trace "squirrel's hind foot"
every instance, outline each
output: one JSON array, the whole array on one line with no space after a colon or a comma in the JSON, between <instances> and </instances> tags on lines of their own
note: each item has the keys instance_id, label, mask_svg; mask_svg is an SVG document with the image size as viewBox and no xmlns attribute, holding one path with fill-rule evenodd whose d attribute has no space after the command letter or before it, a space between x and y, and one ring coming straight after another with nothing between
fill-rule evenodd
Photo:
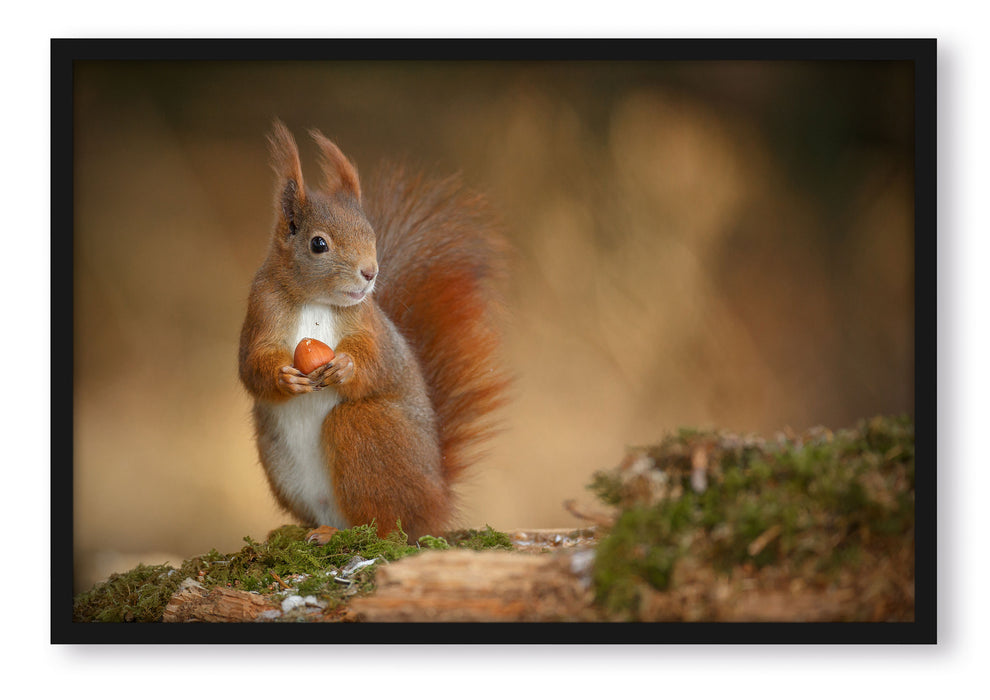
<instances>
[{"instance_id":1,"label":"squirrel's hind foot","mask_svg":"<svg viewBox=\"0 0 990 700\"><path fill-rule=\"evenodd\" d=\"M327 544L334 535L338 532L338 528L323 525L311 530L306 534L306 541L315 543L321 545Z\"/></svg>"}]
</instances>

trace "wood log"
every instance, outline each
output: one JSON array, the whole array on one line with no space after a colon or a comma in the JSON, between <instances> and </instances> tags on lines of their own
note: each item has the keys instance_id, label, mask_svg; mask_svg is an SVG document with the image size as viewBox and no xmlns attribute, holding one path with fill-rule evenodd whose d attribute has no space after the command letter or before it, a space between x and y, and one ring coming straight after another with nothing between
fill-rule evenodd
<instances>
[{"instance_id":1,"label":"wood log","mask_svg":"<svg viewBox=\"0 0 990 700\"><path fill-rule=\"evenodd\" d=\"M588 575L596 533L593 529L526 529L511 533L516 552L460 550L430 551L378 567L375 592L369 597L350 600L347 605L331 610L303 606L284 614L279 602L260 594L219 587L210 590L191 578L185 580L169 602L162 618L164 622L232 622L289 620L330 621L541 621L594 619Z\"/></svg>"},{"instance_id":2,"label":"wood log","mask_svg":"<svg viewBox=\"0 0 990 700\"><path fill-rule=\"evenodd\" d=\"M162 622L241 622L275 618L281 615L280 607L260 594L217 587L210 590L188 577L166 606Z\"/></svg>"},{"instance_id":3,"label":"wood log","mask_svg":"<svg viewBox=\"0 0 990 700\"><path fill-rule=\"evenodd\" d=\"M592 594L586 580L586 558L571 552L537 555L512 552L451 550L425 553L383 566L377 572L375 593L368 597L352 600L349 606L358 621L462 621L466 622L591 620L594 614L591 607Z\"/></svg>"}]
</instances>

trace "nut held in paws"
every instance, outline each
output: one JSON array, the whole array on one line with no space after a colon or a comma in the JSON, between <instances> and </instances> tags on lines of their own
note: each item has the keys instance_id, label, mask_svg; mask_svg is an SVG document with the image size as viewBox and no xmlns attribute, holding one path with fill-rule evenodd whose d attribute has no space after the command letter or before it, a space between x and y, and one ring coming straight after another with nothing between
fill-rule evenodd
<instances>
[{"instance_id":1,"label":"nut held in paws","mask_svg":"<svg viewBox=\"0 0 990 700\"><path fill-rule=\"evenodd\" d=\"M326 344L318 340L310 338L303 338L296 346L293 359L293 366L303 373L307 374L333 360L335 356L334 351Z\"/></svg>"}]
</instances>

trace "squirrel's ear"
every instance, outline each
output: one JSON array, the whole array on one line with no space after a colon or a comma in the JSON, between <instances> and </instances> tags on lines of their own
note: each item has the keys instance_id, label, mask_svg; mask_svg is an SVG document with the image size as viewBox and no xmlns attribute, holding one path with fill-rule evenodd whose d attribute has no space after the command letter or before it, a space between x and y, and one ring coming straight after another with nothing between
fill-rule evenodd
<instances>
[{"instance_id":1,"label":"squirrel's ear","mask_svg":"<svg viewBox=\"0 0 990 700\"><path fill-rule=\"evenodd\" d=\"M341 191L350 192L360 203L361 191L357 170L342 152L338 146L316 129L311 129L309 133L319 147L320 155L320 164L324 174L329 192L334 193Z\"/></svg>"},{"instance_id":2,"label":"squirrel's ear","mask_svg":"<svg viewBox=\"0 0 990 700\"><path fill-rule=\"evenodd\" d=\"M292 134L281 120L275 119L268 140L271 164L278 178L277 197L281 215L290 223L297 205L305 202L305 189L302 176L299 154L296 142Z\"/></svg>"}]
</instances>

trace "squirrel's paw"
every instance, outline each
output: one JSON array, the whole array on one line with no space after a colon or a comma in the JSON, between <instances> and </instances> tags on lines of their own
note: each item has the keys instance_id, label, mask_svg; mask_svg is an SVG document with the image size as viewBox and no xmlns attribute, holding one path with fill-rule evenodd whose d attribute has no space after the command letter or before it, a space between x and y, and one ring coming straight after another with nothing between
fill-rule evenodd
<instances>
[{"instance_id":1,"label":"squirrel's paw","mask_svg":"<svg viewBox=\"0 0 990 700\"><path fill-rule=\"evenodd\" d=\"M285 366L279 369L278 384L279 388L284 392L289 394L296 395L310 392L316 389L311 379L294 367L289 366Z\"/></svg>"},{"instance_id":2,"label":"squirrel's paw","mask_svg":"<svg viewBox=\"0 0 990 700\"><path fill-rule=\"evenodd\" d=\"M330 526L323 525L309 531L306 536L306 540L320 545L324 545L328 543L333 536L338 532L338 528Z\"/></svg>"},{"instance_id":3,"label":"squirrel's paw","mask_svg":"<svg viewBox=\"0 0 990 700\"><path fill-rule=\"evenodd\" d=\"M334 360L323 367L314 371L315 376L314 381L319 388L325 387L337 384L343 384L349 381L353 376L355 371L354 362L350 355L342 352L336 354Z\"/></svg>"}]
</instances>

